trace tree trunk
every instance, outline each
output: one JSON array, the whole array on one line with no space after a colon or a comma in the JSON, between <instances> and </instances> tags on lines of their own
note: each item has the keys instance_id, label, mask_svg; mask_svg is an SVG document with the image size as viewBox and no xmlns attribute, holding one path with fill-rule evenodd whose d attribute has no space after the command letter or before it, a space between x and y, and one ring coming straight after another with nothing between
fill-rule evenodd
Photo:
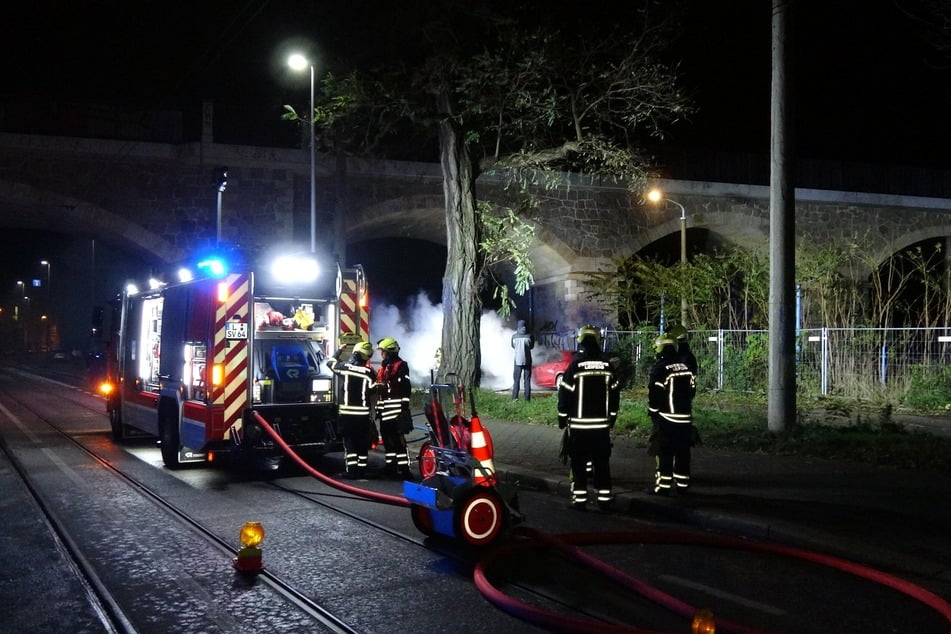
<instances>
[{"instance_id":1,"label":"tree trunk","mask_svg":"<svg viewBox=\"0 0 951 634\"><path fill-rule=\"evenodd\" d=\"M436 97L442 120L439 125L440 159L443 177L447 233L447 260L442 292L443 321L439 380L458 382L473 388L479 385L481 360L480 339L481 298L479 292L480 255L479 250L481 227L476 212L473 167L463 139L453 121L449 93L443 88ZM448 377L452 372L458 377Z\"/></svg>"}]
</instances>

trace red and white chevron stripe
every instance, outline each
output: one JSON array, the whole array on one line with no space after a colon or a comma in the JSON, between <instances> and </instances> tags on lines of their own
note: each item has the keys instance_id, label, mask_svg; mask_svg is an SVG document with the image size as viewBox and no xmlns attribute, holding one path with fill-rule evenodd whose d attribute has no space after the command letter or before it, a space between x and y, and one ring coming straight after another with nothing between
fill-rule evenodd
<instances>
[{"instance_id":1,"label":"red and white chevron stripe","mask_svg":"<svg viewBox=\"0 0 951 634\"><path fill-rule=\"evenodd\" d=\"M226 428L241 420L242 413L248 405L248 388L247 384L248 366L248 339L226 341L225 332L225 322L237 320L249 324L250 290L250 276L241 274L230 274L220 283L227 285L227 298L216 310L214 338L214 363L224 368L224 378L222 386L213 388L213 401L215 405L224 405L224 424Z\"/></svg>"}]
</instances>

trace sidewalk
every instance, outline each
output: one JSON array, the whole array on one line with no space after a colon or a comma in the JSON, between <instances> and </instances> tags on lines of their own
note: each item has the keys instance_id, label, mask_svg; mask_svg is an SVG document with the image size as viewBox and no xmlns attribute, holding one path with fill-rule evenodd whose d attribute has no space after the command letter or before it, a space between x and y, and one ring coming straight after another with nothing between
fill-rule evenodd
<instances>
[{"instance_id":1,"label":"sidewalk","mask_svg":"<svg viewBox=\"0 0 951 634\"><path fill-rule=\"evenodd\" d=\"M908 470L805 457L756 454L697 447L693 449L691 489L687 494L668 498L652 496L645 491L653 476L654 461L628 437L620 436L614 439L611 464L617 510L648 518L677 520L695 527L763 540L775 540L856 561L900 575L920 575L951 588L951 477ZM521 487L551 491L569 497L568 470L558 459L561 432L557 427L482 419L494 441L496 469L505 480L519 483Z\"/></svg>"}]
</instances>

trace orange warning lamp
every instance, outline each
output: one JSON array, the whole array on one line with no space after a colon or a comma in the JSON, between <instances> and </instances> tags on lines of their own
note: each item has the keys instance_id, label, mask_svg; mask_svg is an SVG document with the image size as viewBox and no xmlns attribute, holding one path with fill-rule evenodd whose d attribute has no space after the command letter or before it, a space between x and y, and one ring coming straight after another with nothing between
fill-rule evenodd
<instances>
[{"instance_id":1,"label":"orange warning lamp","mask_svg":"<svg viewBox=\"0 0 951 634\"><path fill-rule=\"evenodd\" d=\"M691 624L691 634L715 634L716 628L714 616L711 610L705 608L700 610L695 614Z\"/></svg>"},{"instance_id":2,"label":"orange warning lamp","mask_svg":"<svg viewBox=\"0 0 951 634\"><path fill-rule=\"evenodd\" d=\"M233 567L240 572L251 574L256 574L263 570L261 550L258 546L262 543L265 533L263 526L258 522L247 522L241 527L239 538L243 546L233 560Z\"/></svg>"}]
</instances>

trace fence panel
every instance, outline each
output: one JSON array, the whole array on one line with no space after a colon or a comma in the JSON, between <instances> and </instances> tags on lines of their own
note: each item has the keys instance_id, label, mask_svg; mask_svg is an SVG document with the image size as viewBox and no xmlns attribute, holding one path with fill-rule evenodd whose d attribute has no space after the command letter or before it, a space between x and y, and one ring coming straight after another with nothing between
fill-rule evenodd
<instances>
[{"instance_id":1,"label":"fence panel","mask_svg":"<svg viewBox=\"0 0 951 634\"><path fill-rule=\"evenodd\" d=\"M865 400L882 397L899 402L917 385L937 389L951 381L951 328L819 328L799 330L795 350L798 394L802 397L836 396ZM768 386L768 330L696 330L689 333L691 346L699 361L698 389L766 393ZM654 356L653 343L659 333L655 331L609 331L605 332L605 349L618 353L629 372L628 385L646 385ZM541 333L538 339L553 348L574 349L574 333ZM951 393L946 400L951 404Z\"/></svg>"}]
</instances>

